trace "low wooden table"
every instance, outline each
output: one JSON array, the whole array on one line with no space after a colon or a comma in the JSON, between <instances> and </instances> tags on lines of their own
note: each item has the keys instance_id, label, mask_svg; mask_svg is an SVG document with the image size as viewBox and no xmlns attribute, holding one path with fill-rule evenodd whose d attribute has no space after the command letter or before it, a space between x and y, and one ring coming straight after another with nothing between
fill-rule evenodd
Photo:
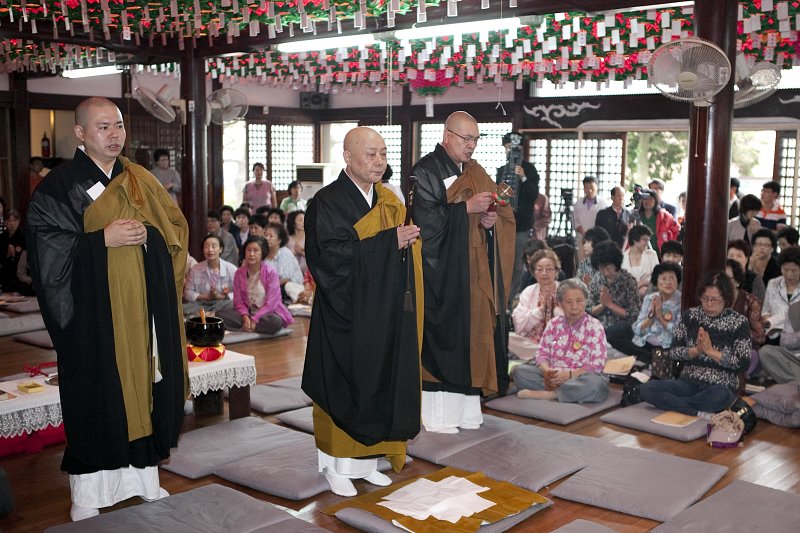
<instances>
[{"instance_id":1,"label":"low wooden table","mask_svg":"<svg viewBox=\"0 0 800 533\"><path fill-rule=\"evenodd\" d=\"M221 359L209 362L189 362L188 372L190 381L190 391L195 400L211 392L218 391L220 395L225 387L229 387L229 416L230 420L250 416L250 386L256 385L256 370L254 357L229 350L224 355Z\"/></svg>"}]
</instances>

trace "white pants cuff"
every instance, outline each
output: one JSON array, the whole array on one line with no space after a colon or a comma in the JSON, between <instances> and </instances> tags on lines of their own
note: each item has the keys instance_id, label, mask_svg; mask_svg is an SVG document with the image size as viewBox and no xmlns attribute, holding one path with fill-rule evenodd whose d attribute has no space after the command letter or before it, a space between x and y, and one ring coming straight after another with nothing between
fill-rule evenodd
<instances>
[{"instance_id":1,"label":"white pants cuff","mask_svg":"<svg viewBox=\"0 0 800 533\"><path fill-rule=\"evenodd\" d=\"M456 428L460 426L472 427L482 424L483 420L479 395L469 395L439 391L434 392L422 391L422 399L421 418L426 431L439 431Z\"/></svg>"},{"instance_id":2,"label":"white pants cuff","mask_svg":"<svg viewBox=\"0 0 800 533\"><path fill-rule=\"evenodd\" d=\"M92 508L100 508L112 506L119 502L135 496L139 496L149 499L157 499L160 494L160 488L158 470L156 466L141 468L129 467L112 470L102 470L94 473L69 476L72 504Z\"/></svg>"},{"instance_id":3,"label":"white pants cuff","mask_svg":"<svg viewBox=\"0 0 800 533\"><path fill-rule=\"evenodd\" d=\"M340 458L331 456L318 449L318 459L319 471L322 472L327 468L340 476L352 479L360 479L365 477L377 470L377 458L366 459L346 458Z\"/></svg>"}]
</instances>

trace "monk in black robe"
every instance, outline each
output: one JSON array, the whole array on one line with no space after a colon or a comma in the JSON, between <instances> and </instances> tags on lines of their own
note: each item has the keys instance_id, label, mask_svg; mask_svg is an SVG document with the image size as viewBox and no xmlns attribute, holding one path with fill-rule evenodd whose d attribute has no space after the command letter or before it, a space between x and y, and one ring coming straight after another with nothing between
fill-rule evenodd
<instances>
[{"instance_id":1,"label":"monk in black robe","mask_svg":"<svg viewBox=\"0 0 800 533\"><path fill-rule=\"evenodd\" d=\"M481 394L504 393L508 383L507 343L504 330L506 290L510 285L513 268L515 229L514 215L510 205L495 205L496 184L472 157L480 135L476 119L464 112L454 112L447 120L442 142L414 166L412 173L417 179L413 220L420 226L423 245L423 258L425 313L422 355L422 422L426 430L445 433L478 428L483 421L480 403Z\"/></svg>"},{"instance_id":2,"label":"monk in black robe","mask_svg":"<svg viewBox=\"0 0 800 533\"><path fill-rule=\"evenodd\" d=\"M313 400L314 433L318 449L319 465L335 494L351 497L357 493L351 479L363 479L376 485L389 485L392 479L377 471L377 457L385 456L397 472L404 465L406 441L418 433L420 425L420 376L419 353L422 325L422 290L419 230L414 224L404 225L405 208L393 192L380 184L386 165L386 146L381 136L370 128L354 128L344 139L344 158L347 166L335 182L321 189L310 202L306 215L306 256L309 268L317 284L309 332L302 388Z\"/></svg>"},{"instance_id":3,"label":"monk in black robe","mask_svg":"<svg viewBox=\"0 0 800 533\"><path fill-rule=\"evenodd\" d=\"M188 226L181 212L157 180L147 170L119 155L127 138L120 110L109 100L92 97L78 105L74 133L83 144L76 150L74 159L52 170L34 193L28 212L28 244L30 269L43 317L57 352L62 413L67 442L61 468L70 474L73 521L97 515L99 510L135 495L154 500L167 494L159 485L157 463L168 457L170 448L176 445L183 418L183 407L188 388L184 339L180 301L187 254Z\"/></svg>"}]
</instances>

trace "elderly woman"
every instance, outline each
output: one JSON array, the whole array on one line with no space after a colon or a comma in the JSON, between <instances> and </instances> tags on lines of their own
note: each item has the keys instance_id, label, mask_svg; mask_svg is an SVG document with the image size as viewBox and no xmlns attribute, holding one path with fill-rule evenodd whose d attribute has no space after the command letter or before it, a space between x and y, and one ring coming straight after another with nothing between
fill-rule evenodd
<instances>
[{"instance_id":1,"label":"elderly woman","mask_svg":"<svg viewBox=\"0 0 800 533\"><path fill-rule=\"evenodd\" d=\"M678 288L682 278L682 268L674 262L667 262L656 265L650 277L650 283L655 290L645 297L637 319L633 323L629 331L623 336L621 331L619 336L612 337L612 332L608 332L608 342L616 349L626 354L635 355L638 361L648 364L652 362L652 355L655 350L664 350L670 348L672 342L674 330L680 316L681 302L681 293Z\"/></svg>"},{"instance_id":2,"label":"elderly woman","mask_svg":"<svg viewBox=\"0 0 800 533\"><path fill-rule=\"evenodd\" d=\"M599 271L600 275L594 276L589 286L590 300L590 312L594 317L598 318L607 330L611 327L619 324L628 329L639 312L641 302L636 281L630 273L621 269L623 254L616 244L610 241L606 241L598 244L592 254L591 260L593 268Z\"/></svg>"},{"instance_id":3,"label":"elderly woman","mask_svg":"<svg viewBox=\"0 0 800 533\"><path fill-rule=\"evenodd\" d=\"M743 268L745 275L745 280L742 286L746 291L752 294L762 302L765 297L765 285L762 279L756 274L749 269L749 261L752 253L752 249L749 243L745 240L734 240L728 242L727 255L727 259L732 259L738 262Z\"/></svg>"},{"instance_id":4,"label":"elderly woman","mask_svg":"<svg viewBox=\"0 0 800 533\"><path fill-rule=\"evenodd\" d=\"M777 259L782 275L771 280L766 290L762 312L764 319L768 321L768 329L781 329L786 319L789 306L800 301L800 291L798 287L800 283L800 248L792 247L781 252Z\"/></svg>"},{"instance_id":5,"label":"elderly woman","mask_svg":"<svg viewBox=\"0 0 800 533\"><path fill-rule=\"evenodd\" d=\"M657 253L653 249L649 247L652 233L648 227L643 225L635 225L629 230L627 238L629 248L623 253L623 260L621 268L631 274L637 282L640 295L644 296L650 287L651 275L655 266L659 264L659 258Z\"/></svg>"},{"instance_id":6,"label":"elderly woman","mask_svg":"<svg viewBox=\"0 0 800 533\"><path fill-rule=\"evenodd\" d=\"M282 303L278 275L274 268L261 260L267 253L268 245L262 237L250 237L244 244L245 260L234 276L234 310L226 309L218 312L217 316L223 319L225 326L229 329L268 334L273 334L282 328L294 322L292 315Z\"/></svg>"},{"instance_id":7,"label":"elderly woman","mask_svg":"<svg viewBox=\"0 0 800 533\"><path fill-rule=\"evenodd\" d=\"M287 246L289 238L286 228L282 224L269 223L265 231L264 237L268 244L267 256L263 260L269 264L278 272L282 292L293 301L297 300L297 295L303 291L303 274L296 258Z\"/></svg>"},{"instance_id":8,"label":"elderly woman","mask_svg":"<svg viewBox=\"0 0 800 533\"><path fill-rule=\"evenodd\" d=\"M533 270L537 283L525 288L520 295L519 303L512 313L515 335L527 338L531 343L531 347L535 350L539 343L543 332L550 320L556 316L563 316L563 312L556 300L556 292L558 285L556 278L560 267L560 262L557 255L551 249L544 249L535 253L531 259Z\"/></svg>"},{"instance_id":9,"label":"elderly woman","mask_svg":"<svg viewBox=\"0 0 800 533\"><path fill-rule=\"evenodd\" d=\"M779 383L784 383L800 379L800 366L797 353L800 348L800 331L794 311L796 307L790 312L790 307L800 301L800 248L791 247L781 252L778 258L782 276L771 280L767 288L767 294L764 305L763 315L771 321L771 326L776 327L779 323L782 328L779 338L780 346L765 346L759 351L761 364L765 372L773 379Z\"/></svg>"},{"instance_id":10,"label":"elderly woman","mask_svg":"<svg viewBox=\"0 0 800 533\"><path fill-rule=\"evenodd\" d=\"M609 233L603 228L597 226L586 231L584 235L584 241L583 246L585 257L580 262L577 269L577 273L576 277L580 279L588 286L595 274L597 274L597 270L592 267L591 258L594 248L601 242L610 240Z\"/></svg>"},{"instance_id":11,"label":"elderly woman","mask_svg":"<svg viewBox=\"0 0 800 533\"><path fill-rule=\"evenodd\" d=\"M675 411L692 416L708 417L729 407L736 399L739 386L739 374L747 368L750 362L751 343L749 326L746 318L730 308L733 304L733 285L723 270L709 273L698 287L697 295L701 305L686 310L675 330L672 346L668 354L670 358L683 363L679 379L651 380L641 386L640 393L641 399L660 409Z\"/></svg>"},{"instance_id":12,"label":"elderly woman","mask_svg":"<svg viewBox=\"0 0 800 533\"><path fill-rule=\"evenodd\" d=\"M213 312L220 310L233 308L233 285L236 266L220 258L223 247L222 241L217 235L209 234L204 239L202 245L205 259L191 268L187 276L183 296L184 303L183 307L185 315L197 313L202 309Z\"/></svg>"},{"instance_id":13,"label":"elderly woman","mask_svg":"<svg viewBox=\"0 0 800 533\"><path fill-rule=\"evenodd\" d=\"M605 336L602 324L585 311L588 290L583 282L574 277L560 283L556 293L557 304L563 309L564 315L553 318L544 330L535 362L518 365L512 370L512 376L519 390L517 397L550 400L569 403L603 402L609 394L608 379L602 373L606 360Z\"/></svg>"}]
</instances>

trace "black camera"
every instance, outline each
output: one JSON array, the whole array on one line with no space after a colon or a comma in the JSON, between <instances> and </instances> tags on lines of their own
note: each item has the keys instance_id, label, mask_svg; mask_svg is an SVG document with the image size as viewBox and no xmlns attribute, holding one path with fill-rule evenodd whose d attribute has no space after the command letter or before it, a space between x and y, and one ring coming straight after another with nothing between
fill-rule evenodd
<instances>
[{"instance_id":1,"label":"black camera","mask_svg":"<svg viewBox=\"0 0 800 533\"><path fill-rule=\"evenodd\" d=\"M567 188L561 188L561 196L563 201L566 206L572 206L574 202L574 190Z\"/></svg>"},{"instance_id":2,"label":"black camera","mask_svg":"<svg viewBox=\"0 0 800 533\"><path fill-rule=\"evenodd\" d=\"M642 198L642 192L644 188L640 185L638 184L634 184L633 186L632 199L633 203L638 206Z\"/></svg>"}]
</instances>

